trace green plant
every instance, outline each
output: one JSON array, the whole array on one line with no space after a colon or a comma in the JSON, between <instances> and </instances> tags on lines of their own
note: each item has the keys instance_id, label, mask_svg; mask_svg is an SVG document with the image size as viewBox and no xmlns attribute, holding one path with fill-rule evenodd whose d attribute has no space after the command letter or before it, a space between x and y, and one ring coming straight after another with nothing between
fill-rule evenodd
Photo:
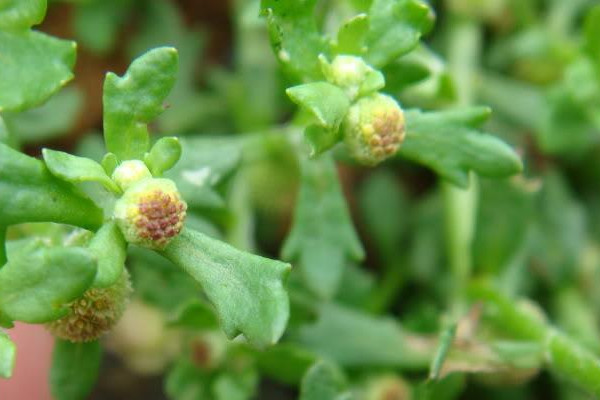
<instances>
[{"instance_id":1,"label":"green plant","mask_svg":"<svg viewBox=\"0 0 600 400\"><path fill-rule=\"evenodd\" d=\"M194 78L204 34L186 27L170 1L88 1L74 6L74 32L82 45L98 54L111 53L119 30L130 14L141 15L137 31L124 47L134 59L122 77L108 72L103 85L103 138L90 132L74 153L43 148L40 159L19 152L20 146L50 137L73 123L78 90L71 87L54 94L74 76L75 44L30 29L45 17L45 0L0 1L0 325L9 332L15 321L45 325L57 337L50 380L56 399L83 399L90 393L101 369L103 339L129 367L142 372L166 372L165 393L172 399L254 399L263 377L297 388L300 400L456 399L461 395L528 398L547 395L529 383L547 369L558 379L557 399L585 398L574 387L599 397L600 350L597 229L584 220L597 220L597 139L600 128L600 8L589 1L492 1L353 0L325 1L237 0L234 5L234 62L230 68L212 67L200 88ZM6 332L0 329L0 376L10 377L17 350ZM157 331L151 343L129 333L138 321ZM273 256L280 250L282 262L252 254L264 252Z\"/></svg>"}]
</instances>

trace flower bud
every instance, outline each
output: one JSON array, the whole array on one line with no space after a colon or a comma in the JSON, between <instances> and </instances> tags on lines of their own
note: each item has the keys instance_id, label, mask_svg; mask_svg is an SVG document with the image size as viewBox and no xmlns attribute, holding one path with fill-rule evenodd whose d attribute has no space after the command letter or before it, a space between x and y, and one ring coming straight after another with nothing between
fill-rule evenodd
<instances>
[{"instance_id":1,"label":"flower bud","mask_svg":"<svg viewBox=\"0 0 600 400\"><path fill-rule=\"evenodd\" d=\"M122 316L132 290L128 273L125 269L115 284L107 288L93 288L88 290L78 299L69 304L69 312L65 317L47 324L48 330L56 337L74 342L89 342L97 339L110 330Z\"/></svg>"},{"instance_id":2,"label":"flower bud","mask_svg":"<svg viewBox=\"0 0 600 400\"><path fill-rule=\"evenodd\" d=\"M397 152L405 136L405 124L404 113L396 101L390 96L377 93L361 99L351 106L343 125L345 143L351 155L358 161L366 165L374 166Z\"/></svg>"},{"instance_id":3,"label":"flower bud","mask_svg":"<svg viewBox=\"0 0 600 400\"><path fill-rule=\"evenodd\" d=\"M114 216L127 242L155 250L162 250L171 239L180 233L186 214L187 205L182 199L173 181L166 179L158 179L152 178L143 180L131 186L115 204Z\"/></svg>"},{"instance_id":4,"label":"flower bud","mask_svg":"<svg viewBox=\"0 0 600 400\"><path fill-rule=\"evenodd\" d=\"M126 190L134 184L144 179L153 177L150 172L145 163L139 160L128 160L121 163L114 171L111 177L124 192Z\"/></svg>"},{"instance_id":5,"label":"flower bud","mask_svg":"<svg viewBox=\"0 0 600 400\"><path fill-rule=\"evenodd\" d=\"M385 84L383 75L364 62L364 60L360 57L344 55L337 55L330 64L324 57L320 56L321 68L323 73L328 81L344 89L351 99L376 91L382 88Z\"/></svg>"}]
</instances>

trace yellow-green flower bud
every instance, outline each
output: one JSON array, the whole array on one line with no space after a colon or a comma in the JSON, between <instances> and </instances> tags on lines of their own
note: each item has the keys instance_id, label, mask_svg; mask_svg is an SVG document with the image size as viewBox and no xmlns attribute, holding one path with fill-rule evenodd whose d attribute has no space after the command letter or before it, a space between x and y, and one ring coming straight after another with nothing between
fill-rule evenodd
<instances>
[{"instance_id":1,"label":"yellow-green flower bud","mask_svg":"<svg viewBox=\"0 0 600 400\"><path fill-rule=\"evenodd\" d=\"M111 177L124 192L126 190L134 184L144 179L151 178L152 176L145 163L139 160L128 160L121 163L114 171Z\"/></svg>"},{"instance_id":2,"label":"yellow-green flower bud","mask_svg":"<svg viewBox=\"0 0 600 400\"><path fill-rule=\"evenodd\" d=\"M370 166L376 165L397 152L405 136L405 120L403 111L395 100L387 95L377 93L358 100L350 109L345 119L343 128L345 143L350 153L357 161Z\"/></svg>"},{"instance_id":3,"label":"yellow-green flower bud","mask_svg":"<svg viewBox=\"0 0 600 400\"><path fill-rule=\"evenodd\" d=\"M74 342L87 342L96 340L112 328L122 316L132 291L128 272L124 270L119 279L114 285L107 288L93 288L88 290L78 299L69 304L69 313L65 317L47 324L48 330L56 337Z\"/></svg>"},{"instance_id":4,"label":"yellow-green flower bud","mask_svg":"<svg viewBox=\"0 0 600 400\"><path fill-rule=\"evenodd\" d=\"M186 214L187 205L182 199L173 181L166 179L152 178L143 180L131 186L115 204L114 217L127 242L151 249L160 250L164 248L172 238L180 233Z\"/></svg>"}]
</instances>

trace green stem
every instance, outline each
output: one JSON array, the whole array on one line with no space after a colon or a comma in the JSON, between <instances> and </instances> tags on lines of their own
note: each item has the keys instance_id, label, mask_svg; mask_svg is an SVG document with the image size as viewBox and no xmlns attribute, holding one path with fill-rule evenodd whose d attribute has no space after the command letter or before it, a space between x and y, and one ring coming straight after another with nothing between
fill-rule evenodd
<instances>
[{"instance_id":1,"label":"green stem","mask_svg":"<svg viewBox=\"0 0 600 400\"><path fill-rule=\"evenodd\" d=\"M0 225L0 267L6 263L7 262L6 247L6 227L2 225Z\"/></svg>"},{"instance_id":2,"label":"green stem","mask_svg":"<svg viewBox=\"0 0 600 400\"><path fill-rule=\"evenodd\" d=\"M388 262L385 266L378 288L371 296L367 305L367 310L374 313L378 314L382 313L388 309L398 294L405 281L404 270L403 266L398 262ZM399 256L395 258L397 261Z\"/></svg>"}]
</instances>

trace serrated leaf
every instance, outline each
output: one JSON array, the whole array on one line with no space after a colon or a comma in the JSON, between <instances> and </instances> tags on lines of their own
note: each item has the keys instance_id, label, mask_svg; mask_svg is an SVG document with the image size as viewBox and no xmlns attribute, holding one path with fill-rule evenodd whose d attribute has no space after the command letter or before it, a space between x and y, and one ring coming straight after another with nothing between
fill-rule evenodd
<instances>
[{"instance_id":1,"label":"serrated leaf","mask_svg":"<svg viewBox=\"0 0 600 400\"><path fill-rule=\"evenodd\" d=\"M300 78L318 79L321 75L318 60L318 55L329 52L326 43L318 30L314 14L315 0L293 1L261 0L261 11L267 18L271 42L275 55L284 68Z\"/></svg>"},{"instance_id":2,"label":"serrated leaf","mask_svg":"<svg viewBox=\"0 0 600 400\"><path fill-rule=\"evenodd\" d=\"M28 31L17 33L12 33L0 31L0 69L2 73L0 77L0 111L19 111L39 105L74 77L72 71L75 62L76 54L76 46L74 42L59 39L34 31Z\"/></svg>"},{"instance_id":3,"label":"serrated leaf","mask_svg":"<svg viewBox=\"0 0 600 400\"><path fill-rule=\"evenodd\" d=\"M165 137L158 140L152 147L149 153L144 157L144 161L150 170L153 176L160 176L164 172L172 168L177 163L181 156L182 148L179 140L175 137Z\"/></svg>"},{"instance_id":4,"label":"serrated leaf","mask_svg":"<svg viewBox=\"0 0 600 400\"><path fill-rule=\"evenodd\" d=\"M284 286L284 282L290 270L290 265L240 251L222 242L210 238L200 233L186 229L172 240L162 254L189 274L201 284L207 296L215 307L220 317L222 328L228 337L232 338L241 332L254 346L263 347L274 344L283 334L289 314L289 301Z\"/></svg>"},{"instance_id":5,"label":"serrated leaf","mask_svg":"<svg viewBox=\"0 0 600 400\"><path fill-rule=\"evenodd\" d=\"M336 365L329 362L322 361L318 361L309 368L302 380L299 400L337 400L342 395L347 386L347 382L343 374Z\"/></svg>"},{"instance_id":6,"label":"serrated leaf","mask_svg":"<svg viewBox=\"0 0 600 400\"><path fill-rule=\"evenodd\" d=\"M360 261L365 255L353 226L339 182L335 165L331 157L323 156L317 160L303 160L301 183L297 204L295 208L294 223L283 247L282 254L283 259L297 262L307 287L323 298L330 298L336 293L346 265L350 260Z\"/></svg>"},{"instance_id":7,"label":"serrated leaf","mask_svg":"<svg viewBox=\"0 0 600 400\"><path fill-rule=\"evenodd\" d=\"M11 319L31 323L43 323L57 319L65 315L68 310L65 305L81 296L86 289L92 284L96 271L96 262L86 250L79 248L43 248L39 242L35 241L16 254L9 254L8 261L0 270L0 310Z\"/></svg>"},{"instance_id":8,"label":"serrated leaf","mask_svg":"<svg viewBox=\"0 0 600 400\"><path fill-rule=\"evenodd\" d=\"M85 182L96 182L100 183L105 187L115 193L120 193L120 189L106 173L102 166L98 163L88 158L75 156L64 152L44 148L42 152L45 163L52 174L58 178L74 184Z\"/></svg>"},{"instance_id":9,"label":"serrated leaf","mask_svg":"<svg viewBox=\"0 0 600 400\"><path fill-rule=\"evenodd\" d=\"M133 61L123 78L109 72L105 78L103 95L104 115L104 134L107 150L113 153L122 160L135 159L142 159L149 146L149 138L147 124L164 110L163 102L169 93L175 82L178 65L178 53L173 47L164 47L151 50Z\"/></svg>"},{"instance_id":10,"label":"serrated leaf","mask_svg":"<svg viewBox=\"0 0 600 400\"><path fill-rule=\"evenodd\" d=\"M11 31L25 30L40 23L46 14L47 0L3 0L0 6L0 30L13 30Z\"/></svg>"},{"instance_id":11,"label":"serrated leaf","mask_svg":"<svg viewBox=\"0 0 600 400\"><path fill-rule=\"evenodd\" d=\"M50 370L50 381L51 393L56 400L84 400L88 397L97 379L99 373L102 355L102 350L98 341L94 341L85 343L73 343L69 341L57 339L55 342L52 359L52 366Z\"/></svg>"},{"instance_id":12,"label":"serrated leaf","mask_svg":"<svg viewBox=\"0 0 600 400\"><path fill-rule=\"evenodd\" d=\"M416 47L422 35L431 29L434 20L433 13L428 4L420 0L374 0L371 6L369 14L369 30L367 36L367 42L368 50L366 56L367 62L376 67L382 67L399 57L407 53Z\"/></svg>"},{"instance_id":13,"label":"serrated leaf","mask_svg":"<svg viewBox=\"0 0 600 400\"><path fill-rule=\"evenodd\" d=\"M7 334L0 329L0 378L10 378L14 367L16 355L16 346Z\"/></svg>"},{"instance_id":14,"label":"serrated leaf","mask_svg":"<svg viewBox=\"0 0 600 400\"><path fill-rule=\"evenodd\" d=\"M369 26L368 14L359 14L344 22L340 27L337 34L337 40L333 48L334 52L338 54L361 55L366 51L366 36Z\"/></svg>"},{"instance_id":15,"label":"serrated leaf","mask_svg":"<svg viewBox=\"0 0 600 400\"><path fill-rule=\"evenodd\" d=\"M97 268L97 272L93 283L93 287L104 288L111 286L116 283L123 272L127 253L127 244L120 230L113 220L104 224L90 241L88 248L96 257L98 261Z\"/></svg>"},{"instance_id":16,"label":"serrated leaf","mask_svg":"<svg viewBox=\"0 0 600 400\"><path fill-rule=\"evenodd\" d=\"M75 225L88 229L94 229L100 226L103 219L102 211L89 199L80 195L73 186L54 177L47 169L42 161L27 156L0 143L0 221L7 225L25 222L54 222Z\"/></svg>"},{"instance_id":17,"label":"serrated leaf","mask_svg":"<svg viewBox=\"0 0 600 400\"><path fill-rule=\"evenodd\" d=\"M468 173L472 170L483 176L499 178L516 174L522 170L522 163L511 147L498 138L482 132L474 128L486 118L490 110L480 106L466 109L453 111L423 113L418 111L410 111L406 113L407 127L407 135L398 153L399 156L407 158L430 167L442 177L461 187L466 187L468 183Z\"/></svg>"}]
</instances>

